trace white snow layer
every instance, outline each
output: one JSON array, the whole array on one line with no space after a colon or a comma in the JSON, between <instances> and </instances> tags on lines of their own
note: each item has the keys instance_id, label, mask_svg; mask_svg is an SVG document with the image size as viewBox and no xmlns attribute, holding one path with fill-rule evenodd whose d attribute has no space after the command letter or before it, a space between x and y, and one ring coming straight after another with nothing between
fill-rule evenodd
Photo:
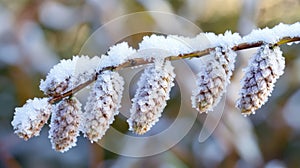
<instances>
[{"instance_id":1,"label":"white snow layer","mask_svg":"<svg viewBox=\"0 0 300 168\"><path fill-rule=\"evenodd\" d=\"M291 25L281 23L277 25L271 29L267 27L263 29L257 29L253 30L250 34L243 37L243 41L246 43L253 43L258 41L262 41L266 43L270 43L273 44L277 42L284 37L291 37L291 38L300 36L300 22L298 22Z\"/></svg>"}]
</instances>

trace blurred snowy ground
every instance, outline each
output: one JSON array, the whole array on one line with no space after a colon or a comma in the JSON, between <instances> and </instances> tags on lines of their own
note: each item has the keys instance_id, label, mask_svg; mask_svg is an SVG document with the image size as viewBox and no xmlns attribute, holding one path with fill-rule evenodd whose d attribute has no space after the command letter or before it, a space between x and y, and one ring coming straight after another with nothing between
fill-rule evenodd
<instances>
[{"instance_id":1,"label":"blurred snowy ground","mask_svg":"<svg viewBox=\"0 0 300 168\"><path fill-rule=\"evenodd\" d=\"M198 137L205 115L199 115L197 121L194 126L184 139L170 150L155 156L144 158L132 158L120 156L105 150L96 144L90 144L87 139L79 138L78 146L63 154L53 151L47 136L48 127L44 128L40 136L25 142L14 135L10 124L15 107L23 105L26 99L42 95L38 88L40 78L44 78L50 68L63 58L68 58L79 53L82 45L95 30L107 22L122 15L140 11L153 10L173 13L192 21L204 31L222 33L228 30L236 31L243 35L249 33L253 28L268 26L272 27L280 22L289 23L300 21L300 2L296 0L255 0L251 1L243 0L171 0L165 1L159 0L145 1L147 0L129 1L114 0L106 1L102 0L70 1L59 0L55 1L23 0L18 1L2 0L0 4L0 152L0 167L28 167L33 168L42 167L46 168L59 167L157 167L165 168L186 167L300 167L300 103L300 56L299 45L282 47L286 60L286 70L284 75L280 78L268 103L254 115L246 118L241 115L234 107L243 66L247 65L247 60L255 50L239 51L236 72L228 89L225 112L213 135L203 143L198 143ZM160 120L162 126L170 120L173 121L171 114ZM122 26L108 32L108 37L113 36L115 31L122 31ZM115 123L113 127L119 127L122 131L122 124ZM170 104L170 110L175 105Z\"/></svg>"}]
</instances>

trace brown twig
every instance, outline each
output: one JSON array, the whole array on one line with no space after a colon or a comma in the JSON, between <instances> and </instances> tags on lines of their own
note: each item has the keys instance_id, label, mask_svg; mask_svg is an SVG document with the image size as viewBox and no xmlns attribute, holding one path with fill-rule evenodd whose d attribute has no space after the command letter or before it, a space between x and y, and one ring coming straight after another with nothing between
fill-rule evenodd
<instances>
[{"instance_id":1,"label":"brown twig","mask_svg":"<svg viewBox=\"0 0 300 168\"><path fill-rule=\"evenodd\" d=\"M79 91L92 83L96 80L99 73L96 73L94 77L89 80L79 85L71 90L64 93L60 95L53 97L49 99L49 103L53 104L57 102L66 97L67 97L71 96ZM207 48L207 49L184 54L181 54L177 56L170 56L166 58L171 61L190 58L199 58L203 56L207 55L212 51L216 49L214 48ZM147 61L141 58L136 58L138 59L132 59L116 67L107 67L101 70L101 71L110 70L120 70L125 68L137 66L152 63L152 61ZM236 51L253 48L258 47L264 44L266 42L260 41L252 43L242 43L233 47L232 46L232 50ZM297 41L300 41L300 37L292 37L294 38L288 37L283 37L282 39L277 42L274 46L278 46L284 44Z\"/></svg>"}]
</instances>

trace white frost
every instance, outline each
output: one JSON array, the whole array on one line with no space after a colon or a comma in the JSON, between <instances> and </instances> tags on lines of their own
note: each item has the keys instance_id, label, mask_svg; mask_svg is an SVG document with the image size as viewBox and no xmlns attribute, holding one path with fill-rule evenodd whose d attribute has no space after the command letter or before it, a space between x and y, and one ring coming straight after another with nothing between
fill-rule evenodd
<instances>
[{"instance_id":1,"label":"white frost","mask_svg":"<svg viewBox=\"0 0 300 168\"><path fill-rule=\"evenodd\" d=\"M52 107L48 102L48 98L33 98L35 99L30 99L26 101L26 104L22 107L16 107L15 112L13 120L11 123L15 131L15 133L26 140L34 136L38 136L40 131L43 126L47 121L52 111Z\"/></svg>"},{"instance_id":2,"label":"white frost","mask_svg":"<svg viewBox=\"0 0 300 168\"><path fill-rule=\"evenodd\" d=\"M102 55L101 58L101 62L99 62L98 70L100 70L103 68L113 66L117 66L133 58L133 56L136 52L136 50L129 46L127 42L123 42L118 44L117 44L109 48L109 50L107 53L107 55Z\"/></svg>"},{"instance_id":3,"label":"white frost","mask_svg":"<svg viewBox=\"0 0 300 168\"><path fill-rule=\"evenodd\" d=\"M173 72L174 68L170 61L166 61L163 65L158 62L146 68L145 69L138 82L138 88L132 101L132 106L130 110L130 117L127 121L129 125L129 130L131 130L138 134L143 134L150 130L150 129L160 118L163 111L167 104L167 99L168 101L171 89L174 85L173 81L175 77L175 73Z\"/></svg>"},{"instance_id":4,"label":"white frost","mask_svg":"<svg viewBox=\"0 0 300 168\"><path fill-rule=\"evenodd\" d=\"M40 90L44 92L47 95L54 96L62 93L68 91L76 86L89 79L96 73L96 70L100 61L100 58L96 56L92 58L90 58L87 56L75 56L71 59L65 60L61 60L61 62L53 67L48 74L45 80L41 80L40 85Z\"/></svg>"},{"instance_id":5,"label":"white frost","mask_svg":"<svg viewBox=\"0 0 300 168\"><path fill-rule=\"evenodd\" d=\"M121 106L121 101L123 90L124 81L122 77L116 72L108 71L103 71L98 77L91 91L86 104L85 109L85 113L83 113L82 131L87 138L92 142L96 142L101 139L101 138L106 132L109 128L110 124L114 121L114 117L119 113L119 109Z\"/></svg>"},{"instance_id":6,"label":"white frost","mask_svg":"<svg viewBox=\"0 0 300 168\"><path fill-rule=\"evenodd\" d=\"M300 36L300 23L298 22L291 25L281 23L277 25L271 29L267 27L263 29L258 29L254 30L248 35L243 37L243 41L247 43L253 43L258 41L262 41L268 43L274 44L284 37L291 37L291 38Z\"/></svg>"},{"instance_id":7,"label":"white frost","mask_svg":"<svg viewBox=\"0 0 300 168\"><path fill-rule=\"evenodd\" d=\"M165 58L169 56L175 56L181 54L188 53L193 51L190 45L184 40L179 36L171 35L170 35L166 37L162 35L156 35L154 34L150 36L144 36L142 41L143 42L139 43L139 48L138 52L141 53L142 57L146 60L148 60L152 58L156 58L160 57L161 58Z\"/></svg>"}]
</instances>

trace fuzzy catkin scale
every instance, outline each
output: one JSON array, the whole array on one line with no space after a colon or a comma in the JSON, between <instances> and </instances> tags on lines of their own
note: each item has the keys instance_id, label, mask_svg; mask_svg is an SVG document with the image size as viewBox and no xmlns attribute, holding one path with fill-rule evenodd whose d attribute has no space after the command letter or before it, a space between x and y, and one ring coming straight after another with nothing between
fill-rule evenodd
<instances>
[{"instance_id":1,"label":"fuzzy catkin scale","mask_svg":"<svg viewBox=\"0 0 300 168\"><path fill-rule=\"evenodd\" d=\"M23 107L16 108L15 111L15 115L13 120L11 123L14 128L14 133L16 133L19 137L25 139L23 140L28 140L28 139L33 137L34 136L38 136L41 130L44 125L48 120L52 111L52 105L48 103L48 98L36 98L32 99L29 99Z\"/></svg>"},{"instance_id":2,"label":"fuzzy catkin scale","mask_svg":"<svg viewBox=\"0 0 300 168\"><path fill-rule=\"evenodd\" d=\"M234 69L234 62L237 54L228 47L216 47L215 50L210 53L210 57L206 64L201 67L199 72L196 77L198 77L196 82L197 88L193 92L193 94L191 98L192 102L192 107L199 111L201 113L205 112L212 111L214 107L218 104L222 96L225 92L225 89L230 82L230 78Z\"/></svg>"},{"instance_id":3,"label":"fuzzy catkin scale","mask_svg":"<svg viewBox=\"0 0 300 168\"><path fill-rule=\"evenodd\" d=\"M278 46L273 47L266 44L260 48L256 54L250 59L248 67L245 71L245 75L241 81L242 88L240 92L240 98L237 100L236 107L239 108L244 115L249 115L255 113L255 111L267 102L268 98L273 90L276 81L284 72L285 62L282 52Z\"/></svg>"},{"instance_id":4,"label":"fuzzy catkin scale","mask_svg":"<svg viewBox=\"0 0 300 168\"><path fill-rule=\"evenodd\" d=\"M76 146L77 137L79 134L79 129L81 118L82 113L81 110L81 103L75 98L72 98L68 99L64 99L59 102L56 106L54 112L52 113L49 133L49 137L52 145L52 148L56 150L57 151L64 152L70 149L71 147Z\"/></svg>"},{"instance_id":5,"label":"fuzzy catkin scale","mask_svg":"<svg viewBox=\"0 0 300 168\"><path fill-rule=\"evenodd\" d=\"M171 61L167 61L163 63L155 63L145 69L138 82L138 88L134 97L132 100L132 106L130 110L130 117L127 121L129 125L129 130L133 131L137 134L143 134L150 130L150 129L158 120L167 104L166 102L169 98L169 94L171 89L174 85L173 80L174 82L175 75L173 71L174 69L170 62Z\"/></svg>"},{"instance_id":6,"label":"fuzzy catkin scale","mask_svg":"<svg viewBox=\"0 0 300 168\"><path fill-rule=\"evenodd\" d=\"M105 71L98 75L97 80L92 89L89 96L87 103L85 107L85 112L83 116L82 131L87 138L92 142L95 142L101 139L101 138L109 128L110 124L114 121L114 116L118 114L121 106L121 101L123 89L124 81L122 77L116 72L109 71Z\"/></svg>"}]
</instances>

